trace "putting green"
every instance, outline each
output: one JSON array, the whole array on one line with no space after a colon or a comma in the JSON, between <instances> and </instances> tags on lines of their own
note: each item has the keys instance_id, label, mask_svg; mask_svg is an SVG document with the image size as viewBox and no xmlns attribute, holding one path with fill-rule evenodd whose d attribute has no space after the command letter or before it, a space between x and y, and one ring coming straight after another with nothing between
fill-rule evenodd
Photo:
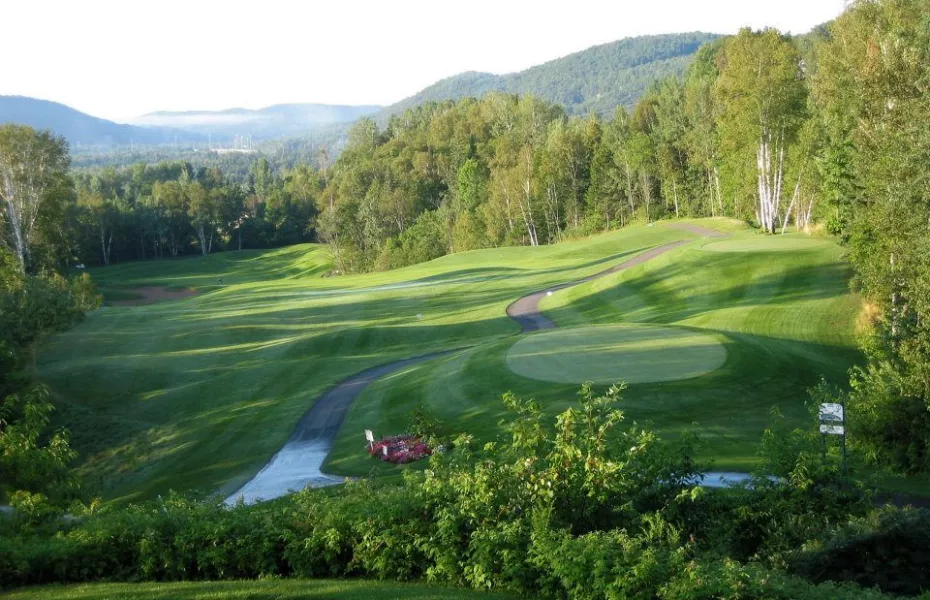
<instances>
[{"instance_id":1,"label":"putting green","mask_svg":"<svg viewBox=\"0 0 930 600\"><path fill-rule=\"evenodd\" d=\"M706 244L701 247L704 251L723 252L757 252L790 251L813 249L819 249L831 243L827 240L795 234L791 235L780 235L745 237L719 241Z\"/></svg>"},{"instance_id":2,"label":"putting green","mask_svg":"<svg viewBox=\"0 0 930 600\"><path fill-rule=\"evenodd\" d=\"M524 337L509 349L506 360L509 368L518 375L538 380L560 383L580 383L589 381L600 384L661 382L693 378L721 368L726 359L726 350L714 335L683 328L634 325L612 325L550 331Z\"/></svg>"}]
</instances>

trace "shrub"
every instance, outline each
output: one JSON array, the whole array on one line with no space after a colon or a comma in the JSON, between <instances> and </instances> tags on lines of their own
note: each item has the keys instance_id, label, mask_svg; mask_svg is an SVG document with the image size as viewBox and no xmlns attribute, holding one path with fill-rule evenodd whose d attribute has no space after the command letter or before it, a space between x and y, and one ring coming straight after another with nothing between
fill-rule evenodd
<instances>
[{"instance_id":1,"label":"shrub","mask_svg":"<svg viewBox=\"0 0 930 600\"><path fill-rule=\"evenodd\" d=\"M680 573L660 589L658 596L661 600L877 600L889 598L879 592L865 589L849 584L839 584L827 583L815 585L803 580L753 564L743 564L730 560L723 561L691 562Z\"/></svg>"},{"instance_id":2,"label":"shrub","mask_svg":"<svg viewBox=\"0 0 930 600\"><path fill-rule=\"evenodd\" d=\"M889 593L911 595L930 590L930 549L927 544L930 539L930 511L922 509L904 509L887 507L871 512L868 516L854 519L840 528L824 543L810 544L791 566L793 572L818 582L831 580L853 582L866 587L876 587Z\"/></svg>"},{"instance_id":3,"label":"shrub","mask_svg":"<svg viewBox=\"0 0 930 600\"><path fill-rule=\"evenodd\" d=\"M818 471L772 481L761 477L751 488L707 492L689 485L697 469L690 457L690 438L678 445L661 441L654 433L635 424L623 428L624 415L615 408L622 388L614 388L600 396L584 385L579 403L551 421L536 403L507 395L506 436L478 448L467 435L455 439L455 450L431 456L427 469L405 471L403 486L360 480L339 488L308 490L267 504L233 506L174 494L143 504L87 510L70 520L21 519L0 532L0 585L22 585L54 582L231 579L277 576L324 577L370 577L401 580L425 579L479 588L566 598L818 598L879 597L849 584L815 586L765 567L790 562L807 539L823 539L862 500ZM913 549L927 533L925 521L908 521L895 528L880 519L863 528L854 548L884 548L896 542ZM809 543L804 561L795 561L796 569L817 578L817 566L847 560L838 537L822 550ZM797 440L772 434L766 451L783 458ZM41 497L22 500L40 512ZM886 549L880 556L903 558ZM733 557L758 561L747 566ZM881 583L876 574L864 583Z\"/></svg>"}]
</instances>

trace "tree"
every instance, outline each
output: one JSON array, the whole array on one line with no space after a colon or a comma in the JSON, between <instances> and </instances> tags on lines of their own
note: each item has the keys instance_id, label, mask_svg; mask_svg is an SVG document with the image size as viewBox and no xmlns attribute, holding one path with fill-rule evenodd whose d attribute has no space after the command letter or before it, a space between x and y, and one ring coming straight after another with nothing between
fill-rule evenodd
<instances>
[{"instance_id":1,"label":"tree","mask_svg":"<svg viewBox=\"0 0 930 600\"><path fill-rule=\"evenodd\" d=\"M723 46L718 43L707 43L699 49L685 77L684 90L684 110L687 121L687 129L684 134L683 142L689 153L689 161L692 166L703 171L704 187L707 203L705 213L714 216L726 213L720 184L719 135L717 124L719 108L716 102L714 91L719 74L717 67L717 58Z\"/></svg>"},{"instance_id":2,"label":"tree","mask_svg":"<svg viewBox=\"0 0 930 600\"><path fill-rule=\"evenodd\" d=\"M852 372L850 410L862 432L856 438L874 460L908 473L930 469L930 186L926 166L930 161L930 132L925 125L930 109L930 30L927 19L930 9L927 0L882 0L856 3L833 24L819 55L819 71L814 79L814 96L824 115L828 151L822 158L829 200L848 209L849 258L856 270L855 282L877 315L864 345L868 364Z\"/></svg>"},{"instance_id":3,"label":"tree","mask_svg":"<svg viewBox=\"0 0 930 600\"><path fill-rule=\"evenodd\" d=\"M754 174L758 204L756 214L758 222L766 232L774 233L781 219L786 153L804 119L806 91L799 52L784 35L772 29L756 32L745 29L725 43L720 58L720 75L716 89L716 98L721 107L720 127L722 144L729 153L735 178L740 179L748 173ZM745 181L736 181L736 190L745 190ZM748 168L754 153L755 169Z\"/></svg>"},{"instance_id":4,"label":"tree","mask_svg":"<svg viewBox=\"0 0 930 600\"><path fill-rule=\"evenodd\" d=\"M218 229L221 218L220 209L216 190L207 191L199 182L186 185L184 190L190 213L190 222L197 235L202 255L207 256L211 251L214 237Z\"/></svg>"},{"instance_id":5,"label":"tree","mask_svg":"<svg viewBox=\"0 0 930 600\"><path fill-rule=\"evenodd\" d=\"M2 242L15 253L22 273L32 268L32 259L42 218L67 194L67 173L70 163L67 144L63 138L54 136L50 131L37 132L30 127L15 125L2 125L0 129L0 203L3 231Z\"/></svg>"},{"instance_id":6,"label":"tree","mask_svg":"<svg viewBox=\"0 0 930 600\"><path fill-rule=\"evenodd\" d=\"M79 193L77 202L79 207L84 209L87 218L98 234L100 246L102 263L106 266L110 264L114 232L117 226L120 216L120 211L115 202L105 198L99 193Z\"/></svg>"}]
</instances>

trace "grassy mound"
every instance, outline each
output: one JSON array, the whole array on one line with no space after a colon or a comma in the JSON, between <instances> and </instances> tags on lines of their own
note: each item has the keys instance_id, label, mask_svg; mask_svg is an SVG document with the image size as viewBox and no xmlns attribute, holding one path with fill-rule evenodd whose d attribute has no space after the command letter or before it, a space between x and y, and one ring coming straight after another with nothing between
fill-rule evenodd
<instances>
[{"instance_id":1,"label":"grassy mound","mask_svg":"<svg viewBox=\"0 0 930 600\"><path fill-rule=\"evenodd\" d=\"M684 328L626 325L615 325L550 331L526 337L517 342L507 353L507 365L518 375L543 381L562 383L581 383L589 381L597 384L662 382L694 378L715 370L726 362L726 352L722 344L712 335Z\"/></svg>"}]
</instances>

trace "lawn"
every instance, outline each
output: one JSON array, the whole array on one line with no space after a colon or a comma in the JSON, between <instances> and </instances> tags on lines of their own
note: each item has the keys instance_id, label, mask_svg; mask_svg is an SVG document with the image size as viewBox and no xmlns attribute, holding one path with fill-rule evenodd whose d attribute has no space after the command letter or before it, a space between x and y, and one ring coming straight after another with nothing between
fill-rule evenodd
<instances>
[{"instance_id":1,"label":"lawn","mask_svg":"<svg viewBox=\"0 0 930 600\"><path fill-rule=\"evenodd\" d=\"M853 335L860 300L849 292L850 269L842 259L842 249L828 241L790 235L778 239L766 238L732 222L724 222L733 237L724 241L698 240L632 269L558 292L542 300L541 310L563 329L520 337L498 338L459 353L416 366L370 385L351 409L329 460L331 470L364 475L373 465L358 452L361 431L368 426L379 434L403 431L407 414L416 406L425 406L455 429L475 432L479 440L492 439L501 429L501 393L510 390L523 397L534 397L553 414L572 404L579 385L544 381L579 381L579 374L606 382L613 368L617 378L631 381L621 406L629 421L648 422L670 439L694 429L702 439L701 459L712 460L717 469L746 471L758 464L758 445L764 429L771 425L774 407L793 425L814 426L806 406L807 390L823 376L840 383L859 356ZM658 381L679 377L681 354L699 333L718 341L726 351L721 368L679 381ZM631 332L659 326L678 333L678 344L657 352L649 340L619 339L617 324L632 327ZM514 359L538 344L557 354L545 365L532 355L515 369ZM716 344L708 345L708 364L721 359ZM688 355L684 367L703 357ZM376 465L377 472L388 473L394 468ZM695 221L704 226L715 227L714 221ZM720 243L729 244L733 251L721 251ZM623 358L624 344L631 355Z\"/></svg>"},{"instance_id":2,"label":"lawn","mask_svg":"<svg viewBox=\"0 0 930 600\"><path fill-rule=\"evenodd\" d=\"M716 370L726 362L726 352L720 341L704 332L682 328L634 325L602 325L598 326L562 329L526 336L510 347L506 359L508 368L518 375L542 381L579 384L589 382L611 385L622 381L628 383L649 383L694 378Z\"/></svg>"},{"instance_id":3,"label":"lawn","mask_svg":"<svg viewBox=\"0 0 930 600\"><path fill-rule=\"evenodd\" d=\"M6 593L3 597L12 600L211 600L215 599L246 600L348 600L352 599L391 600L407 599L426 600L467 600L483 598L496 599L515 598L508 595L434 586L355 580L315 580L282 579L276 580L205 582L112 584L58 585L24 588Z\"/></svg>"},{"instance_id":4,"label":"lawn","mask_svg":"<svg viewBox=\"0 0 930 600\"><path fill-rule=\"evenodd\" d=\"M172 288L192 288L204 291L245 283L320 276L331 268L327 250L320 246L302 244L273 250L248 250L212 254L206 257L191 257L169 258L157 261L141 261L88 269L89 273L101 288L110 291L114 300L133 299L119 294L127 294L126 289L145 286L164 286Z\"/></svg>"},{"instance_id":5,"label":"lawn","mask_svg":"<svg viewBox=\"0 0 930 600\"><path fill-rule=\"evenodd\" d=\"M182 300L137 307L103 307L75 329L52 338L40 354L38 369L50 386L59 407L57 423L71 428L73 443L81 454L80 469L91 492L113 501L148 498L172 489L230 493L246 481L286 442L299 418L326 388L366 368L443 349L482 344L493 350L520 330L504 313L508 304L523 294L600 271L652 247L678 240L700 240L689 232L659 227L636 227L575 242L535 248L502 248L462 253L405 269L361 276L323 277L330 267L326 249L312 244L262 252L225 253L207 257L121 265L92 270L93 277L107 286L123 290L146 285L198 288L203 294ZM399 413L383 421L357 417L342 433L343 455L352 454L356 464L337 473L367 472L370 464L360 451L363 424L384 432ZM495 379L497 371L476 374L485 393L470 399L492 414L508 382ZM533 382L537 390L550 385ZM477 383L453 382L458 387Z\"/></svg>"}]
</instances>

